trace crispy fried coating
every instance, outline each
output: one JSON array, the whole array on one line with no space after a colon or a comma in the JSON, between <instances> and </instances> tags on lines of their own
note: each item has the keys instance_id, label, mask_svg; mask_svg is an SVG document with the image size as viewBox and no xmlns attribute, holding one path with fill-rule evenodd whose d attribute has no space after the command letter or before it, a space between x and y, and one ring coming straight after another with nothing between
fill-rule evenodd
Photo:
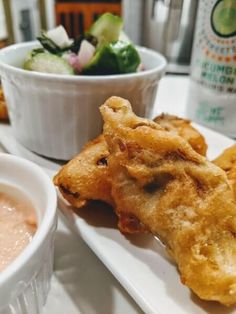
<instances>
[{"instance_id":1,"label":"crispy fried coating","mask_svg":"<svg viewBox=\"0 0 236 314\"><path fill-rule=\"evenodd\" d=\"M93 200L101 200L107 202L112 206L112 197L110 194L111 187L110 186L108 170L105 158L109 155L108 148L104 138L101 134L98 138L90 142L85 146L80 154L70 161L68 165L64 166L57 175L54 181L67 201L75 207L80 207L85 205L86 201ZM207 146L202 135L195 129L191 125L189 121L173 116L166 115L162 114L153 120L156 121L165 129L175 134L179 134L185 138L196 151L204 155L206 152ZM126 225L127 232L138 232L145 231L145 229L134 217L126 215L128 216L123 217L123 230L125 225ZM104 158L104 163L102 163L102 158Z\"/></svg>"},{"instance_id":2,"label":"crispy fried coating","mask_svg":"<svg viewBox=\"0 0 236 314\"><path fill-rule=\"evenodd\" d=\"M5 101L5 98L4 97L2 88L0 86L0 120L8 120L8 113Z\"/></svg>"},{"instance_id":3,"label":"crispy fried coating","mask_svg":"<svg viewBox=\"0 0 236 314\"><path fill-rule=\"evenodd\" d=\"M182 282L190 288L202 299L219 301L223 304L228 305L236 302L236 204L224 171L195 152L189 144L182 138L164 130L157 124L151 121L135 116L128 101L117 97L112 97L100 108L104 121L104 134L110 153L108 160L110 178L112 186L112 196L115 202L115 207L117 214L120 218L120 227L122 231L122 215L131 215L141 222L151 233L158 236L166 245L177 265L181 275Z\"/></svg>"},{"instance_id":4,"label":"crispy fried coating","mask_svg":"<svg viewBox=\"0 0 236 314\"><path fill-rule=\"evenodd\" d=\"M85 146L79 155L78 155L64 166L63 166L59 172L54 178L54 184L58 186L60 191L65 199L72 205L78 208L84 206L88 200L100 200L112 205L113 203L111 196L111 188L107 164L107 157L109 153L103 135L100 135L99 137L85 145Z\"/></svg>"},{"instance_id":5,"label":"crispy fried coating","mask_svg":"<svg viewBox=\"0 0 236 314\"><path fill-rule=\"evenodd\" d=\"M223 151L221 155L216 158L213 162L215 164L225 171L227 175L229 181L234 193L235 198L236 200L236 144L234 144L234 145L230 147Z\"/></svg>"},{"instance_id":6,"label":"crispy fried coating","mask_svg":"<svg viewBox=\"0 0 236 314\"><path fill-rule=\"evenodd\" d=\"M180 118L176 116L165 114L161 114L163 115L158 116L154 119L154 123L155 122L162 126L165 130L169 131L174 134L178 135L184 138L192 147L196 152L204 156L206 156L207 149L207 145L204 138L202 134L191 125L191 121L186 119Z\"/></svg>"}]
</instances>

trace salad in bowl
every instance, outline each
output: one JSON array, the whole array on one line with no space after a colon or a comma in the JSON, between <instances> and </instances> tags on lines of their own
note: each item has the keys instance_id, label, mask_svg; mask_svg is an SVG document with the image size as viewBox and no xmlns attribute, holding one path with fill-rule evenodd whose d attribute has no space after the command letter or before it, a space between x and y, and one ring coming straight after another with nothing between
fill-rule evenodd
<instances>
[{"instance_id":1,"label":"salad in bowl","mask_svg":"<svg viewBox=\"0 0 236 314\"><path fill-rule=\"evenodd\" d=\"M60 25L54 29L44 32L37 38L41 44L41 47L31 50L28 54L23 66L26 70L47 73L75 75L105 75L131 73L138 71L142 68L139 53L127 37L122 30L123 26L123 20L118 16L108 13L104 13L98 20L94 22L89 31L75 39L70 39L64 27Z\"/></svg>"},{"instance_id":2,"label":"salad in bowl","mask_svg":"<svg viewBox=\"0 0 236 314\"><path fill-rule=\"evenodd\" d=\"M136 47L123 36L122 31L123 22L119 17L109 14L105 14L96 21L87 33L74 40L69 38L65 30L62 26L44 33L38 38L41 43L35 41L15 44L4 48L0 50L0 73L13 133L18 142L31 151L46 157L62 160L69 160L78 153L86 142L94 138L102 131L103 123L98 108L110 97L115 95L128 99L132 104L134 112L141 116L150 117L154 108L155 96L160 79L165 74L166 60L162 55L150 49L143 47Z\"/></svg>"}]
</instances>

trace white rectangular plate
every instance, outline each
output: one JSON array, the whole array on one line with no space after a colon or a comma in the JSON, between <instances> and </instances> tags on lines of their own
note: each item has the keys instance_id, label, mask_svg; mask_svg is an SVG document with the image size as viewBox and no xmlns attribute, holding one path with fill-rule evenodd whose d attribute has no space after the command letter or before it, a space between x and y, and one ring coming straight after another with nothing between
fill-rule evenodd
<instances>
[{"instance_id":1,"label":"white rectangular plate","mask_svg":"<svg viewBox=\"0 0 236 314\"><path fill-rule=\"evenodd\" d=\"M179 276L176 267L172 264L160 243L154 237L147 235L134 235L126 237L119 232L116 227L116 219L113 213L105 208L88 208L85 210L80 210L77 214L68 209L66 205L62 204L61 208L69 225L76 230L107 267L120 282L146 313L164 314L168 313L179 314L188 314L192 313L197 314L210 313L215 314L236 313L236 308L227 308L214 302L208 302L202 301L188 290L188 288L181 284ZM12 135L10 127L5 125L0 125L0 142L10 153L30 159L45 168L45 169L51 177L59 167L59 165L28 151L17 142ZM202 127L196 126L204 135L209 146L208 153L209 160L219 155L226 147L233 145L234 141L224 136Z\"/></svg>"}]
</instances>

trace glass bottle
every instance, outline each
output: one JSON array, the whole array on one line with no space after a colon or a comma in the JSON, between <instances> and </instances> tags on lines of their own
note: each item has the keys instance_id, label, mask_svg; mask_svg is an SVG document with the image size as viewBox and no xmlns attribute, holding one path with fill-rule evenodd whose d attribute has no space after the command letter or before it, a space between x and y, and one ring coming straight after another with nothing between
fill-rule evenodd
<instances>
[{"instance_id":1,"label":"glass bottle","mask_svg":"<svg viewBox=\"0 0 236 314\"><path fill-rule=\"evenodd\" d=\"M187 116L191 119L201 124L205 125L232 137L236 138L236 0L200 0L198 11L191 63L190 85L189 87L187 107Z\"/></svg>"}]
</instances>

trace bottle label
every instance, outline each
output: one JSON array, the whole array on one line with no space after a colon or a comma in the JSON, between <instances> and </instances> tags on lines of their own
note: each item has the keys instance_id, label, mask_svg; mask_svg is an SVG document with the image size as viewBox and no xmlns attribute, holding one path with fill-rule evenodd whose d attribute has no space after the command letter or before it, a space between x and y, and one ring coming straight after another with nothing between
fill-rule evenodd
<instances>
[{"instance_id":1,"label":"bottle label","mask_svg":"<svg viewBox=\"0 0 236 314\"><path fill-rule=\"evenodd\" d=\"M196 82L210 90L217 91L229 94L236 94L236 0L201 0L199 6L198 17L195 34L194 47L192 58L191 78Z\"/></svg>"},{"instance_id":2,"label":"bottle label","mask_svg":"<svg viewBox=\"0 0 236 314\"><path fill-rule=\"evenodd\" d=\"M187 110L187 116L191 119L202 124L212 128L229 136L236 138L236 97L232 94L228 94L216 93L208 88L201 86L197 84L193 81L191 81L189 87L189 94Z\"/></svg>"}]
</instances>

